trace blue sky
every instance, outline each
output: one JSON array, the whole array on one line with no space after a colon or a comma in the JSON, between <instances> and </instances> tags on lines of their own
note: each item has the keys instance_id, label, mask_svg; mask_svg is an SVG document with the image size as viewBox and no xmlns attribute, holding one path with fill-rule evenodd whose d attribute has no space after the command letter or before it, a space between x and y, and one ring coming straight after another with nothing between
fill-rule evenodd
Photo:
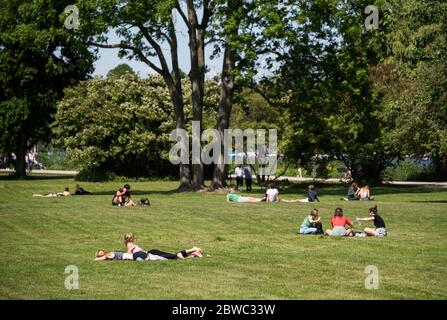
<instances>
[{"instance_id":1,"label":"blue sky","mask_svg":"<svg viewBox=\"0 0 447 320\"><path fill-rule=\"evenodd\" d=\"M130 61L125 58L123 59L118 58L118 49L99 49L99 59L96 61L94 75L106 76L108 72L119 64L126 63L132 67L142 77L146 77L150 74L154 74L154 71L150 69L147 65L141 62L133 60ZM179 45L179 59L180 67L184 72L188 73L190 69L190 60L187 33L181 25L177 33ZM210 70L206 77L211 77L220 73L221 67L221 58L216 59L211 61L208 57L207 61L207 65ZM108 44L119 43L119 39L113 31L108 34L109 38ZM159 66L158 59L154 58L152 59ZM212 51L213 47L207 47L208 52ZM168 49L167 44L162 48ZM169 57L169 53L165 56Z\"/></svg>"}]
</instances>

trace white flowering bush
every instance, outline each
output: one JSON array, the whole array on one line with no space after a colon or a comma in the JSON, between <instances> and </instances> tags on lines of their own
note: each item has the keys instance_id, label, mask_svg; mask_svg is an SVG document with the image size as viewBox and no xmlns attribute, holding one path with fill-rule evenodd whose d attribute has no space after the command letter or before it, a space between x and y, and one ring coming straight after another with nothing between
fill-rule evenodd
<instances>
[{"instance_id":1,"label":"white flowering bush","mask_svg":"<svg viewBox=\"0 0 447 320\"><path fill-rule=\"evenodd\" d=\"M58 103L57 111L53 125L53 131L56 137L56 144L66 149L69 161L77 165L82 171L97 170L114 172L118 174L142 176L147 175L149 171L157 171L162 163L166 166L168 152L170 144L169 139L169 132L175 128L172 106L169 98L169 94L162 79L158 77L150 77L146 79L141 79L134 75L127 74L120 77L105 79L97 78L82 82L77 86L66 90L64 99Z\"/></svg>"}]
</instances>

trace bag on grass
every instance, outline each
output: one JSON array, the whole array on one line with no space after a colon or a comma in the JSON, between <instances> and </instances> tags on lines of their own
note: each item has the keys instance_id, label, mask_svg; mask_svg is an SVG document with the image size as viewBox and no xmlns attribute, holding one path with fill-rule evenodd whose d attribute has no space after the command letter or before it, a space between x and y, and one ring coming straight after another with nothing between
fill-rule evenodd
<instances>
[{"instance_id":1,"label":"bag on grass","mask_svg":"<svg viewBox=\"0 0 447 320\"><path fill-rule=\"evenodd\" d=\"M142 206L150 206L150 202L148 198L141 198L139 203L141 207Z\"/></svg>"}]
</instances>

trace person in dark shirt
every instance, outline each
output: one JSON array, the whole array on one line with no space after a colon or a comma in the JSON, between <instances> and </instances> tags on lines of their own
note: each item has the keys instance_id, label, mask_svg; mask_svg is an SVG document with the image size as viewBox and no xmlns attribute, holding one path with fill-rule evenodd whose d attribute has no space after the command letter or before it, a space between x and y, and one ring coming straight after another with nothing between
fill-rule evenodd
<instances>
[{"instance_id":1,"label":"person in dark shirt","mask_svg":"<svg viewBox=\"0 0 447 320\"><path fill-rule=\"evenodd\" d=\"M370 236L383 237L387 235L387 231L385 223L382 217L378 215L378 211L377 206L374 207L369 209L369 213L370 217L366 218L357 218L357 221L373 221L375 228L366 228L364 229L364 233L368 236Z\"/></svg>"},{"instance_id":2,"label":"person in dark shirt","mask_svg":"<svg viewBox=\"0 0 447 320\"><path fill-rule=\"evenodd\" d=\"M358 198L358 193L360 189L359 188L356 182L352 182L352 183L348 190L347 196L346 198L342 198L342 200L350 201L355 200L360 200L359 196Z\"/></svg>"},{"instance_id":3,"label":"person in dark shirt","mask_svg":"<svg viewBox=\"0 0 447 320\"><path fill-rule=\"evenodd\" d=\"M295 202L306 202L304 203L311 202L320 202L316 191L315 190L315 186L313 185L309 185L308 190L308 197L304 199L289 200L285 200L281 199L281 201L286 202L290 202L288 203Z\"/></svg>"},{"instance_id":4,"label":"person in dark shirt","mask_svg":"<svg viewBox=\"0 0 447 320\"><path fill-rule=\"evenodd\" d=\"M79 184L76 184L75 188L75 192L74 195L92 195L92 193L85 190L82 187L81 188Z\"/></svg>"},{"instance_id":5,"label":"person in dark shirt","mask_svg":"<svg viewBox=\"0 0 447 320\"><path fill-rule=\"evenodd\" d=\"M115 194L112 200L112 205L117 206L123 206L128 207L135 206L135 204L132 199L130 192L130 185L126 183L123 187L118 189Z\"/></svg>"},{"instance_id":6,"label":"person in dark shirt","mask_svg":"<svg viewBox=\"0 0 447 320\"><path fill-rule=\"evenodd\" d=\"M313 185L309 185L308 190L308 202L320 202L319 198L318 197L317 192L315 190L315 186Z\"/></svg>"}]
</instances>

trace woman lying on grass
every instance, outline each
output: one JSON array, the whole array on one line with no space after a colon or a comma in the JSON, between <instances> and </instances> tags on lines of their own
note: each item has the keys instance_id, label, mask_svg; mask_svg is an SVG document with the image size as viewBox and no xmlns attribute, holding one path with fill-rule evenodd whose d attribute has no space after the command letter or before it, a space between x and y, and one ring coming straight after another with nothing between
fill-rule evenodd
<instances>
[{"instance_id":1,"label":"woman lying on grass","mask_svg":"<svg viewBox=\"0 0 447 320\"><path fill-rule=\"evenodd\" d=\"M96 252L96 256L95 260L136 260L140 261L145 260L158 260L179 259L183 259L191 257L203 257L203 250L197 247L180 251L175 254L164 252L157 249L153 249L147 252L146 252L135 243L134 237L132 233L127 233L124 237L124 243L127 249L127 252L122 252L118 251L114 252L107 252L103 250L99 250Z\"/></svg>"},{"instance_id":2,"label":"woman lying on grass","mask_svg":"<svg viewBox=\"0 0 447 320\"><path fill-rule=\"evenodd\" d=\"M135 260L139 261L174 260L179 260L191 257L203 257L203 250L194 246L193 248L180 251L176 253L170 253L161 251L157 249L152 249L147 252L143 251L139 251L133 254L117 251L108 252L104 250L98 250L96 253L95 261L108 260Z\"/></svg>"},{"instance_id":3,"label":"woman lying on grass","mask_svg":"<svg viewBox=\"0 0 447 320\"><path fill-rule=\"evenodd\" d=\"M57 197L61 197L70 196L69 188L67 187L65 187L64 190L64 192L60 193L51 193L46 195L38 194L33 194L33 197L36 198L44 198Z\"/></svg>"}]
</instances>

